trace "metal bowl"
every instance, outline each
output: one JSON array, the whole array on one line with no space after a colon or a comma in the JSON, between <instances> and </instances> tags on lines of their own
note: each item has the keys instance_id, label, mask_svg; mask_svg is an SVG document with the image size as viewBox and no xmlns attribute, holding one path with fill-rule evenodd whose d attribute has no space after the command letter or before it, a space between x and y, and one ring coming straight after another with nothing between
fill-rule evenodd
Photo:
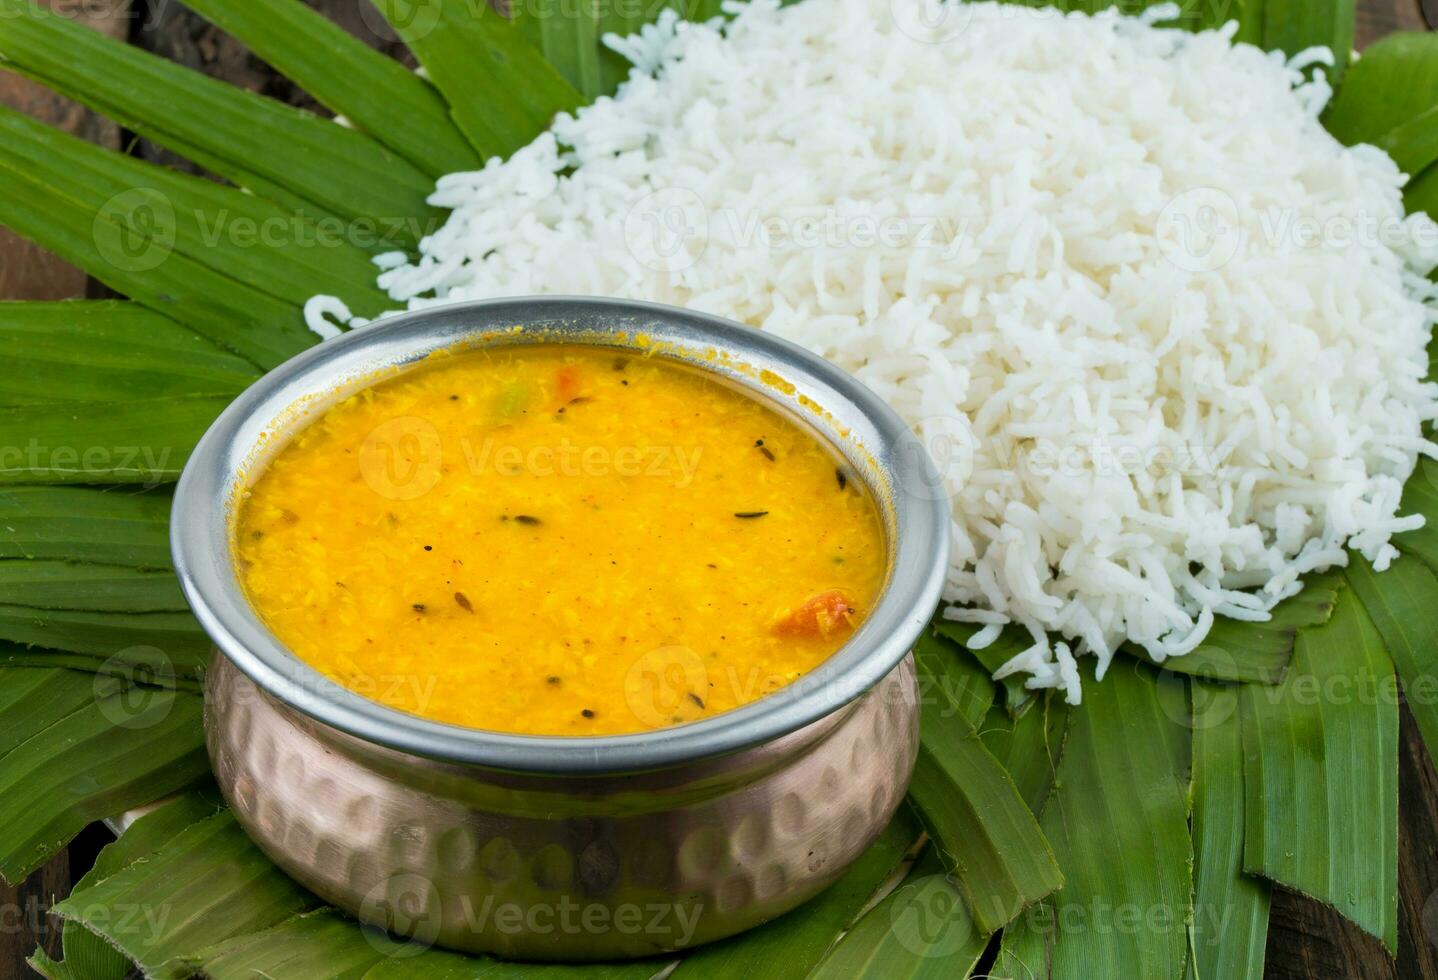
<instances>
[{"instance_id":1,"label":"metal bowl","mask_svg":"<svg viewBox=\"0 0 1438 980\"><path fill-rule=\"evenodd\" d=\"M671 951L733 934L791 909L829 884L872 842L902 800L917 752L918 697L910 650L940 595L948 558L948 504L926 453L893 411L849 375L784 340L719 318L658 305L584 298L535 298L452 305L391 318L310 349L265 376L230 405L201 440L176 487L171 548L184 593L217 649L207 680L206 734L217 779L242 826L276 863L323 898L391 931L462 950L546 960L613 959ZM720 376L803 423L833 444L872 492L885 520L889 551L888 581L875 607L844 647L799 682L743 707L690 724L635 734L579 738L526 736L450 726L386 707L329 681L285 649L253 612L237 579L230 532L232 501L294 431L383 371L454 347L556 342L647 350Z\"/></svg>"}]
</instances>

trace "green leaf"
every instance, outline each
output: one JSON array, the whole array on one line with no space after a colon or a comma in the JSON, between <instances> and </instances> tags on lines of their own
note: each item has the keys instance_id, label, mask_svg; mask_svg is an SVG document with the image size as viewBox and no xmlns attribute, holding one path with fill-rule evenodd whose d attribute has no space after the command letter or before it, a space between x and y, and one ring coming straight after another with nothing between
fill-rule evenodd
<instances>
[{"instance_id":1,"label":"green leaf","mask_svg":"<svg viewBox=\"0 0 1438 980\"><path fill-rule=\"evenodd\" d=\"M141 816L115 841L100 851L92 868L76 882L74 889L83 891L154 852L187 827L216 813L219 807L211 798L199 793L187 792L169 799L153 810ZM134 965L130 959L100 937L73 921L63 921L62 936L63 959L58 962L49 960L39 949L34 956L41 962L35 965L50 980L124 980L132 974Z\"/></svg>"},{"instance_id":2,"label":"green leaf","mask_svg":"<svg viewBox=\"0 0 1438 980\"><path fill-rule=\"evenodd\" d=\"M1016 656L1033 644L1026 631L1013 627L1006 628L995 642L980 650L974 650L967 645L980 628L972 624L955 622L939 619L934 622L934 631L939 635L965 648L984 668L991 675ZM1034 700L1036 693L1025 688L1022 676L1011 675L999 681L1005 692L1005 699L1009 711L1016 714L1024 711Z\"/></svg>"},{"instance_id":3,"label":"green leaf","mask_svg":"<svg viewBox=\"0 0 1438 980\"><path fill-rule=\"evenodd\" d=\"M1430 166L1420 174L1410 180L1404 190L1404 207L1410 213L1426 213L1431 217L1438 214L1438 166ZM1432 356L1430 352L1430 376L1432 376Z\"/></svg>"},{"instance_id":4,"label":"green leaf","mask_svg":"<svg viewBox=\"0 0 1438 980\"><path fill-rule=\"evenodd\" d=\"M1399 514L1418 513L1425 517L1426 523L1420 528L1397 535L1393 540L1400 549L1420 559L1431 569L1438 570L1438 462L1420 456L1416 470L1405 484Z\"/></svg>"},{"instance_id":5,"label":"green leaf","mask_svg":"<svg viewBox=\"0 0 1438 980\"><path fill-rule=\"evenodd\" d=\"M785 980L806 975L820 960L837 935L850 924L898 864L918 836L919 828L903 807L876 841L844 874L838 882L807 903L778 919L726 941L701 947L687 956L670 976L675 980L705 980L716 977L741 977L747 980Z\"/></svg>"},{"instance_id":6,"label":"green leaf","mask_svg":"<svg viewBox=\"0 0 1438 980\"><path fill-rule=\"evenodd\" d=\"M910 791L936 844L953 873L980 932L991 933L1005 925L1028 906L1059 888L1064 881L1049 843L1008 773L984 746L978 734L960 718L924 710L921 720L921 745Z\"/></svg>"},{"instance_id":7,"label":"green leaf","mask_svg":"<svg viewBox=\"0 0 1438 980\"><path fill-rule=\"evenodd\" d=\"M0 483L17 484L52 483L101 483L155 485L177 479L196 443L216 417L234 399L227 395L195 395L116 402L92 402L0 407Z\"/></svg>"},{"instance_id":8,"label":"green leaf","mask_svg":"<svg viewBox=\"0 0 1438 980\"><path fill-rule=\"evenodd\" d=\"M938 636L926 633L917 640L913 651L918 672L919 702L924 712L938 712L959 717L971 728L978 728L994 703L996 688L988 673L962 648Z\"/></svg>"},{"instance_id":9,"label":"green leaf","mask_svg":"<svg viewBox=\"0 0 1438 980\"><path fill-rule=\"evenodd\" d=\"M926 850L903 883L857 921L806 980L951 980L968 976L988 945L990 937L975 926L956 884L947 875L934 847Z\"/></svg>"},{"instance_id":10,"label":"green leaf","mask_svg":"<svg viewBox=\"0 0 1438 980\"><path fill-rule=\"evenodd\" d=\"M0 360L9 368L0 374L0 398L7 404L67 401L109 401L133 398L137 392L149 397L204 393L236 395L259 376L251 364L222 350L172 320L131 302L111 301L0 302Z\"/></svg>"},{"instance_id":11,"label":"green leaf","mask_svg":"<svg viewBox=\"0 0 1438 980\"><path fill-rule=\"evenodd\" d=\"M1232 687L1197 681L1192 683L1193 727L1192 745L1194 796L1192 833L1195 855L1195 904L1189 977L1193 980L1216 978L1262 980L1271 890L1265 881L1245 875L1242 869L1244 842L1244 769L1237 690Z\"/></svg>"},{"instance_id":12,"label":"green leaf","mask_svg":"<svg viewBox=\"0 0 1438 980\"><path fill-rule=\"evenodd\" d=\"M1376 146L1388 152L1403 173L1417 175L1438 160L1438 106L1434 106L1405 121L1376 140Z\"/></svg>"},{"instance_id":13,"label":"green leaf","mask_svg":"<svg viewBox=\"0 0 1438 980\"><path fill-rule=\"evenodd\" d=\"M1085 678L1083 707L1074 710L1054 789L1040 820L1066 878L1062 891L1025 915L1005 935L1000 965L1013 977L1141 977L1151 980L1181 977L1186 959L1186 928L1193 895L1193 854L1188 825L1188 798L1175 774L1176 746L1186 752L1187 732L1164 708L1174 701L1159 696L1161 687L1180 688L1183 682L1136 663L1116 662L1101 683Z\"/></svg>"},{"instance_id":14,"label":"green leaf","mask_svg":"<svg viewBox=\"0 0 1438 980\"><path fill-rule=\"evenodd\" d=\"M1414 558L1401 558L1382 573L1376 573L1368 562L1358 555L1352 555L1346 576L1355 596L1362 604L1392 660L1407 696L1406 700L1432 757L1438 760L1438 624L1433 611L1438 608L1438 575Z\"/></svg>"},{"instance_id":15,"label":"green leaf","mask_svg":"<svg viewBox=\"0 0 1438 980\"><path fill-rule=\"evenodd\" d=\"M1289 675L1277 689L1249 685L1240 689L1245 770L1245 870L1327 903L1396 951L1397 893L1397 710L1392 667L1377 632L1359 602L1345 594L1327 625L1301 631Z\"/></svg>"},{"instance_id":16,"label":"green leaf","mask_svg":"<svg viewBox=\"0 0 1438 980\"><path fill-rule=\"evenodd\" d=\"M372 0L425 67L430 79L448 100L455 122L471 143L484 156L509 156L544 131L557 113L574 110L584 102L583 96L526 40L520 28L478 0Z\"/></svg>"},{"instance_id":17,"label":"green leaf","mask_svg":"<svg viewBox=\"0 0 1438 980\"><path fill-rule=\"evenodd\" d=\"M160 675L171 673L194 674L208 662L210 641L193 616L186 612L122 613L80 610L39 610L22 606L0 605L0 638L15 643L89 655L96 659L97 669L102 661L117 669L140 666Z\"/></svg>"},{"instance_id":18,"label":"green leaf","mask_svg":"<svg viewBox=\"0 0 1438 980\"><path fill-rule=\"evenodd\" d=\"M0 163L35 175L58 192L84 204L93 214L91 237L111 264L143 266L168 259L168 248L280 300L301 306L317 292L340 295L360 314L373 317L394 305L375 285L375 269L367 253L337 227L313 224L253 195L194 176L173 171L86 142L12 112L0 113L0 131L8 138L0 147ZM110 221L117 231L113 239L106 239L96 221ZM154 247L155 255L147 256L144 249Z\"/></svg>"},{"instance_id":19,"label":"green leaf","mask_svg":"<svg viewBox=\"0 0 1438 980\"><path fill-rule=\"evenodd\" d=\"M602 4L607 14L619 5L642 9L644 3L640 0L618 4L610 0L522 0L510 4L511 17L520 27L529 41L538 48L566 81L588 102L603 94L611 93L624 76L613 77L602 69L601 61L608 52L600 46L601 26L599 9Z\"/></svg>"},{"instance_id":20,"label":"green leaf","mask_svg":"<svg viewBox=\"0 0 1438 980\"><path fill-rule=\"evenodd\" d=\"M202 262L174 249L169 236L168 197L155 185L137 187L107 201L102 208L64 194L45 183L27 167L19 170L4 158L5 139L0 139L0 178L6 182L7 193L0 196L0 223L84 270L109 287L154 310L177 319L206 338L262 367L273 367L317 342L317 337L307 329L300 306L276 298L204 263L222 255L223 249L207 251Z\"/></svg>"},{"instance_id":21,"label":"green leaf","mask_svg":"<svg viewBox=\"0 0 1438 980\"><path fill-rule=\"evenodd\" d=\"M40 558L128 564L143 568L169 568L170 562L168 527L171 498L168 489L141 492L131 489L106 490L72 487L0 487L0 558Z\"/></svg>"},{"instance_id":22,"label":"green leaf","mask_svg":"<svg viewBox=\"0 0 1438 980\"><path fill-rule=\"evenodd\" d=\"M1184 656L1168 658L1158 665L1163 670L1211 680L1276 684L1282 680L1290 661L1299 629L1323 624L1331 615L1340 580L1336 573L1309 576L1303 590L1275 607L1268 622L1251 622L1219 617L1200 646ZM1119 649L1148 663L1155 663L1142 648L1126 643Z\"/></svg>"},{"instance_id":23,"label":"green leaf","mask_svg":"<svg viewBox=\"0 0 1438 980\"><path fill-rule=\"evenodd\" d=\"M6 668L0 671L0 758L40 732L93 701L98 694L113 693L122 685L110 678L98 680L91 673L43 668Z\"/></svg>"},{"instance_id":24,"label":"green leaf","mask_svg":"<svg viewBox=\"0 0 1438 980\"><path fill-rule=\"evenodd\" d=\"M325 17L296 0L184 0L187 5L236 38L320 102L433 177L479 168L481 160L451 120L448 105L434 87L398 62L374 50Z\"/></svg>"},{"instance_id":25,"label":"green leaf","mask_svg":"<svg viewBox=\"0 0 1438 980\"><path fill-rule=\"evenodd\" d=\"M1328 74L1335 86L1343 76L1353 50L1355 35L1355 0L1263 0L1263 29L1261 46L1268 50L1280 50L1292 56L1310 47L1323 46L1332 50L1335 64Z\"/></svg>"},{"instance_id":26,"label":"green leaf","mask_svg":"<svg viewBox=\"0 0 1438 980\"><path fill-rule=\"evenodd\" d=\"M362 926L329 908L298 914L272 928L236 938L205 951L193 959L211 980L252 980L257 977L350 978L357 980L647 980L665 967L663 959L611 964L572 964L507 963L482 956L468 956L397 941L380 932Z\"/></svg>"},{"instance_id":27,"label":"green leaf","mask_svg":"<svg viewBox=\"0 0 1438 980\"><path fill-rule=\"evenodd\" d=\"M1438 36L1419 33L1397 33L1389 36L1368 47L1348 71L1322 118L1328 131L1345 144L1375 143L1391 131L1438 104Z\"/></svg>"},{"instance_id":28,"label":"green leaf","mask_svg":"<svg viewBox=\"0 0 1438 980\"><path fill-rule=\"evenodd\" d=\"M331 909L321 909L293 917L264 931L241 935L229 942L219 945L192 960L209 980L252 980L259 977L323 977L329 980L359 980L370 970L390 958L391 952L401 946L381 932L365 929Z\"/></svg>"},{"instance_id":29,"label":"green leaf","mask_svg":"<svg viewBox=\"0 0 1438 980\"><path fill-rule=\"evenodd\" d=\"M372 249L378 251L414 244L424 230L403 220L441 218L425 201L433 187L433 178L364 134L191 70L37 7L31 0L0 0L0 54L11 67L115 120L125 128L168 147L230 181L288 208L300 207L309 218L355 220L394 219L401 237Z\"/></svg>"},{"instance_id":30,"label":"green leaf","mask_svg":"<svg viewBox=\"0 0 1438 980\"><path fill-rule=\"evenodd\" d=\"M19 559L0 561L0 594L9 604L47 609L89 610L128 612L184 611L188 609L175 574L167 570L145 570L123 565L102 565Z\"/></svg>"},{"instance_id":31,"label":"green leaf","mask_svg":"<svg viewBox=\"0 0 1438 980\"><path fill-rule=\"evenodd\" d=\"M1020 794L1033 813L1040 814L1053 788L1072 710L1062 699L1051 693L1041 699L1035 707L1017 719L997 708L992 710L983 725L980 735L985 745L1011 776Z\"/></svg>"},{"instance_id":32,"label":"green leaf","mask_svg":"<svg viewBox=\"0 0 1438 980\"><path fill-rule=\"evenodd\" d=\"M458 954L434 948L415 955L410 944L364 971L362 980L649 980L664 971L671 960L662 957L642 960L610 963L529 963L501 961L487 957ZM374 933L366 933L352 923L349 935L334 932L332 941L346 946L370 939Z\"/></svg>"},{"instance_id":33,"label":"green leaf","mask_svg":"<svg viewBox=\"0 0 1438 980\"><path fill-rule=\"evenodd\" d=\"M202 969L209 980L250 980L261 977L318 977L363 980L648 980L667 965L664 959L607 964L508 963L484 956L471 956L396 940L327 908L295 915L274 927L234 938L185 959Z\"/></svg>"},{"instance_id":34,"label":"green leaf","mask_svg":"<svg viewBox=\"0 0 1438 980\"><path fill-rule=\"evenodd\" d=\"M320 903L277 868L250 841L227 809L191 825L148 856L88 887L78 888L51 913L85 926L136 961L148 976L165 978L191 975L191 966L177 959L228 939L262 930ZM140 910L140 915L114 915L118 909Z\"/></svg>"},{"instance_id":35,"label":"green leaf","mask_svg":"<svg viewBox=\"0 0 1438 980\"><path fill-rule=\"evenodd\" d=\"M210 771L201 730L201 698L184 692L135 687L98 697L0 756L0 851L0 876L11 882L19 881L57 852L87 824L173 793Z\"/></svg>"}]
</instances>

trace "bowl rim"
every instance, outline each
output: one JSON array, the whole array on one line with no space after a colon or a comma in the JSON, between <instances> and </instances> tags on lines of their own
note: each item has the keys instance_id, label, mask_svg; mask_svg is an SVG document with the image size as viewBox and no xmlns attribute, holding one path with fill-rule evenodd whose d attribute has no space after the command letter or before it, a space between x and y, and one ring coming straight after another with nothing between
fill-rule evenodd
<instances>
[{"instance_id":1,"label":"bowl rim","mask_svg":"<svg viewBox=\"0 0 1438 980\"><path fill-rule=\"evenodd\" d=\"M899 664L923 631L941 595L947 571L950 539L948 498L927 454L908 426L878 396L833 364L775 335L711 315L652 303L589 297L545 296L446 304L392 316L311 347L268 372L229 405L198 441L173 493L170 534L174 567L193 612L219 651L269 695L325 725L386 748L451 763L555 775L597 775L657 769L736 752L795 731L849 705ZM297 405L322 405L374 381L375 372L416 362L435 351L477 342L565 342L636 349L637 334L663 346L661 353L737 382L750 394L810 422L852 460L863 456L860 472L888 483L871 487L891 534L890 577L875 607L846 644L807 675L763 698L696 722L651 731L601 736L520 735L452 725L391 708L337 684L290 652L263 625L241 589L230 553L231 500L262 443L274 448L309 421ZM788 401L759 375L775 373L795 389ZM824 418L801 413L797 397L806 396L825 410Z\"/></svg>"}]
</instances>

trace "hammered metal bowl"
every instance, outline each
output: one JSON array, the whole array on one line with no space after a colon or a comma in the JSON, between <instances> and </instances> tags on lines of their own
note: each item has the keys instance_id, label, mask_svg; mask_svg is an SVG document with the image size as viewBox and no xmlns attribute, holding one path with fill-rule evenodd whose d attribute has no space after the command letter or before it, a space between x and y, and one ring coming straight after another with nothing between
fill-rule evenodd
<instances>
[{"instance_id":1,"label":"hammered metal bowl","mask_svg":"<svg viewBox=\"0 0 1438 980\"><path fill-rule=\"evenodd\" d=\"M316 894L365 920L426 944L538 960L601 960L663 953L730 935L790 910L834 881L875 838L903 799L918 748L918 708L911 648L940 595L948 556L948 503L925 452L893 412L849 376L792 344L728 321L662 306L593 299L544 298L457 305L395 317L309 350L264 377L223 413L195 450L176 490L171 547L186 596L217 648L207 679L206 731L216 777L243 828L276 863ZM262 625L240 589L230 547L231 510L236 496L292 432L385 369L417 362L436 350L475 345L556 342L645 350L714 373L802 422L836 447L873 494L885 519L889 556L888 581L875 607L842 649L799 682L741 708L693 723L637 734L583 738L524 736L455 727L390 709L333 683L290 654Z\"/></svg>"}]
</instances>

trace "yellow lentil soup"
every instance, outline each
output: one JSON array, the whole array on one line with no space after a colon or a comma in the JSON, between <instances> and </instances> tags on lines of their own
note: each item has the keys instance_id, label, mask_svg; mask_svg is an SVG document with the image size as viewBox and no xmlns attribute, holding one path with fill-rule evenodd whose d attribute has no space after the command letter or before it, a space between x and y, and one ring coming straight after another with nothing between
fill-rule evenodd
<instances>
[{"instance_id":1,"label":"yellow lentil soup","mask_svg":"<svg viewBox=\"0 0 1438 980\"><path fill-rule=\"evenodd\" d=\"M442 355L363 390L330 408L282 449L238 501L234 533L240 576L250 601L269 628L296 655L343 686L400 710L473 728L529 734L593 735L653 730L729 710L790 684L834 653L873 606L886 575L884 532L875 504L829 446L770 407L702 373L665 359L591 347L542 344L484 348Z\"/></svg>"}]
</instances>

